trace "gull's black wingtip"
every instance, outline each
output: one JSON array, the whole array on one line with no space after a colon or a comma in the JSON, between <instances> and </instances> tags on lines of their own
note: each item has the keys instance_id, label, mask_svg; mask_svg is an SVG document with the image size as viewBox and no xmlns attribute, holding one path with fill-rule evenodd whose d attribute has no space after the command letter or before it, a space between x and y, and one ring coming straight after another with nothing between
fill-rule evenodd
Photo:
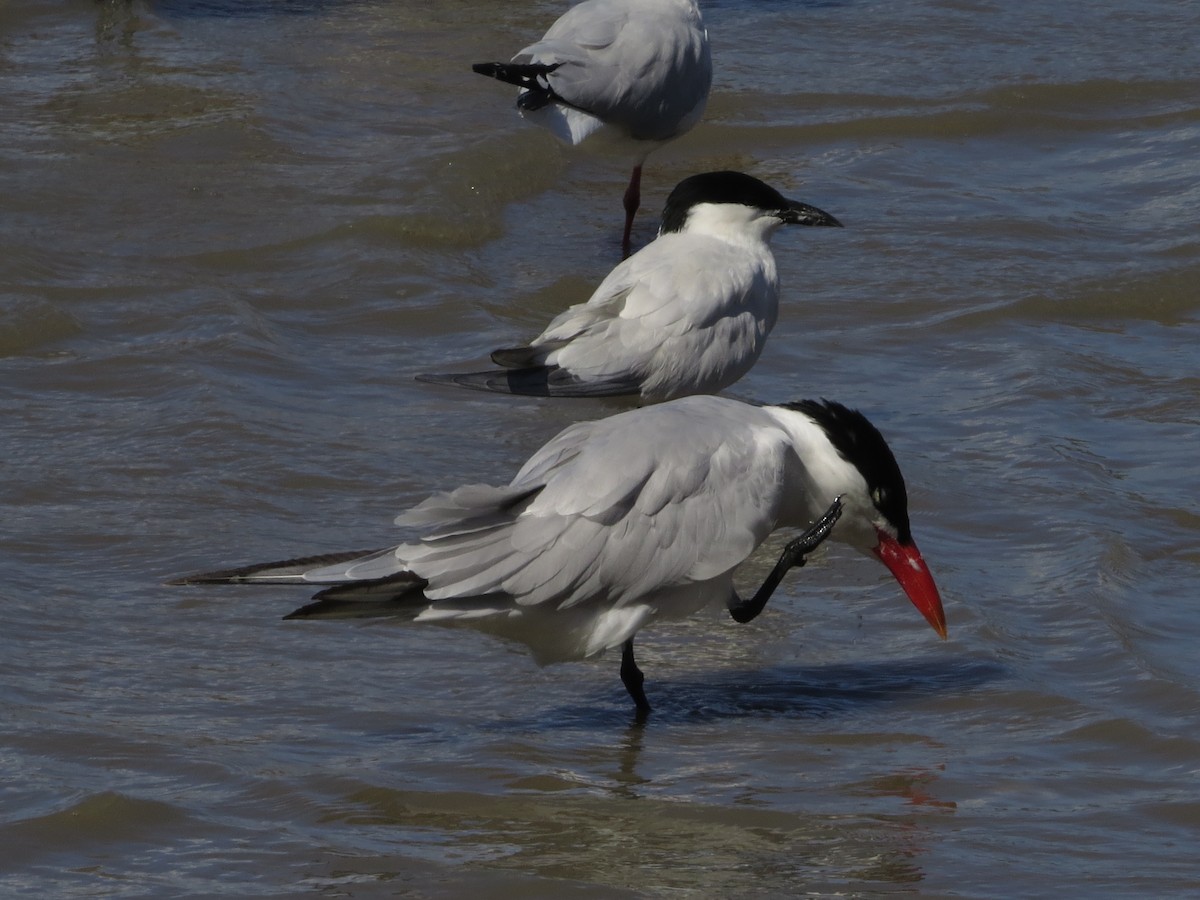
<instances>
[{"instance_id":1,"label":"gull's black wingtip","mask_svg":"<svg viewBox=\"0 0 1200 900\"><path fill-rule=\"evenodd\" d=\"M545 78L559 67L562 63L546 64L535 63L525 64L489 62L472 64L472 71L518 87L545 93L549 91Z\"/></svg>"}]
</instances>

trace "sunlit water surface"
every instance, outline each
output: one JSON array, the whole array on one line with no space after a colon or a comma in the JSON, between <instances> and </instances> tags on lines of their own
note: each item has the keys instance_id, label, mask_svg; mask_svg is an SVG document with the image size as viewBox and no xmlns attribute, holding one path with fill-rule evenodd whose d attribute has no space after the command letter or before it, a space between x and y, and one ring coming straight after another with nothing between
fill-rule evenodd
<instances>
[{"instance_id":1,"label":"sunlit water surface","mask_svg":"<svg viewBox=\"0 0 1200 900\"><path fill-rule=\"evenodd\" d=\"M657 711L636 728L612 658L539 670L519 649L469 631L280 620L306 593L162 588L166 576L223 564L389 543L393 515L430 492L466 481L502 482L563 424L616 412L621 403L514 400L435 388L412 379L533 336L555 311L583 299L617 259L624 169L602 155L569 152L516 117L508 90L470 73L470 62L506 57L561 13L559 2L33 1L0 5L0 540L2 544L0 890L5 896L755 896L846 895L1158 897L1195 894L1200 806L1197 426L1200 421L1200 73L1200 13L1176 0L1125 0L1104 4L707 1L717 75L705 123L649 160L635 239L649 242L666 191L686 174L720 167L745 170L840 217L846 229L799 229L776 237L785 308L760 364L733 392L771 402L828 395L864 409L888 436L908 477L915 533L946 598L951 640L939 643L879 566L835 547L789 578L765 615L748 627L712 617L644 632L639 655ZM771 560L765 553L744 576L751 585Z\"/></svg>"}]
</instances>

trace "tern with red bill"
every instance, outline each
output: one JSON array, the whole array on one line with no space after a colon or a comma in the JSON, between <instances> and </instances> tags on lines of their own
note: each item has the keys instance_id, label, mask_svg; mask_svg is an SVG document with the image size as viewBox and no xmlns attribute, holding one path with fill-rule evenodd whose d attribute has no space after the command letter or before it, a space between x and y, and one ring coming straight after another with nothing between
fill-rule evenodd
<instances>
[{"instance_id":1,"label":"tern with red bill","mask_svg":"<svg viewBox=\"0 0 1200 900\"><path fill-rule=\"evenodd\" d=\"M632 163L632 175L624 196L625 220L622 244L624 256L630 254L632 222L640 202L640 181L645 158L657 147L683 134L700 122L712 82L712 62L707 32L695 0L585 0L562 14L541 39L519 51L509 63L493 62L473 65L473 71L519 87L516 105L522 116L547 129L563 142L574 146L596 133L607 135L620 154Z\"/></svg>"},{"instance_id":2,"label":"tern with red bill","mask_svg":"<svg viewBox=\"0 0 1200 900\"><path fill-rule=\"evenodd\" d=\"M397 518L397 524L417 529L409 541L386 549L322 555L188 576L170 584L236 584L303 585L321 588L312 601L287 618L398 617L414 621L469 626L526 644L539 664L590 657L609 649L622 648L621 677L643 720L650 709L632 650L635 632L654 621L680 619L713 605L727 608L735 620L745 623L759 614L784 575L829 537L877 558L890 570L910 600L939 635L946 637L945 616L936 585L911 535L904 480L888 444L864 415L835 402L806 400L777 406L758 406L717 396L694 396L570 426L533 454L507 486L469 485L433 496ZM753 597L743 599L734 591L733 573L775 529L808 529L788 544L771 574Z\"/></svg>"}]
</instances>

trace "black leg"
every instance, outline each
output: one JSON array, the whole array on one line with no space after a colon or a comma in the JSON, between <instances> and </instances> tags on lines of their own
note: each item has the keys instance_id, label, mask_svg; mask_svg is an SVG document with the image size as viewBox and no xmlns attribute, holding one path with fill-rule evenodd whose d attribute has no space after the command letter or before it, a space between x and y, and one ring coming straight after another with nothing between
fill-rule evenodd
<instances>
[{"instance_id":1,"label":"black leg","mask_svg":"<svg viewBox=\"0 0 1200 900\"><path fill-rule=\"evenodd\" d=\"M822 518L801 535L786 545L776 565L750 601L741 599L735 593L729 606L729 611L733 619L740 623L749 622L760 614L776 588L789 569L804 566L806 562L805 556L813 551L825 540L840 517L842 510L841 498L837 497Z\"/></svg>"},{"instance_id":2,"label":"black leg","mask_svg":"<svg viewBox=\"0 0 1200 900\"><path fill-rule=\"evenodd\" d=\"M651 709L643 689L644 676L635 661L633 650L633 638L628 638L623 646L620 673L623 682L628 692L634 701L637 709L637 722L644 722L647 715Z\"/></svg>"}]
</instances>

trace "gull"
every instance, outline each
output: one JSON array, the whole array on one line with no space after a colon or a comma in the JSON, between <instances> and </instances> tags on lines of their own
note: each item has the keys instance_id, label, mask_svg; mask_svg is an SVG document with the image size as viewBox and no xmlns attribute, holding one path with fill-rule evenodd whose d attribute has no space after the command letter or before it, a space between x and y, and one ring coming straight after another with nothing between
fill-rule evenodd
<instances>
[{"instance_id":1,"label":"gull","mask_svg":"<svg viewBox=\"0 0 1200 900\"><path fill-rule=\"evenodd\" d=\"M765 407L715 396L695 396L569 426L533 454L507 486L468 485L432 496L395 519L418 532L411 540L382 550L327 554L187 576L169 584L301 585L321 588L310 603L285 618L397 617L415 622L467 626L526 644L538 664L585 658L622 647L621 677L642 722L650 709L633 651L634 633L651 622L680 619L712 606L724 606L739 623L759 615L782 578L828 536L883 562L936 633L946 637L945 617L938 590L911 534L904 478L886 441L864 415L836 402L807 400ZM789 526L809 529L786 546L774 570L752 598L738 597L732 574L774 530Z\"/></svg>"},{"instance_id":2,"label":"gull","mask_svg":"<svg viewBox=\"0 0 1200 900\"><path fill-rule=\"evenodd\" d=\"M758 359L778 315L778 275L769 240L782 225L839 226L839 220L814 206L788 199L760 180L741 172L723 171L692 175L676 185L665 204L658 238L618 265L605 277L587 302L566 309L526 346L495 351L490 358L502 369L468 373L419 375L418 380L503 393L565 397L637 395L644 404L695 394L716 393L740 379Z\"/></svg>"},{"instance_id":3,"label":"gull","mask_svg":"<svg viewBox=\"0 0 1200 900\"><path fill-rule=\"evenodd\" d=\"M550 131L560 140L572 146L601 131L634 166L624 198L625 220L622 243L624 256L630 254L632 222L639 205L642 167L650 151L692 129L702 117L712 81L712 63L707 33L695 0L584 0L561 16L539 41L519 51L509 63L481 63L473 66L473 71L519 87L517 107L523 116Z\"/></svg>"}]
</instances>

